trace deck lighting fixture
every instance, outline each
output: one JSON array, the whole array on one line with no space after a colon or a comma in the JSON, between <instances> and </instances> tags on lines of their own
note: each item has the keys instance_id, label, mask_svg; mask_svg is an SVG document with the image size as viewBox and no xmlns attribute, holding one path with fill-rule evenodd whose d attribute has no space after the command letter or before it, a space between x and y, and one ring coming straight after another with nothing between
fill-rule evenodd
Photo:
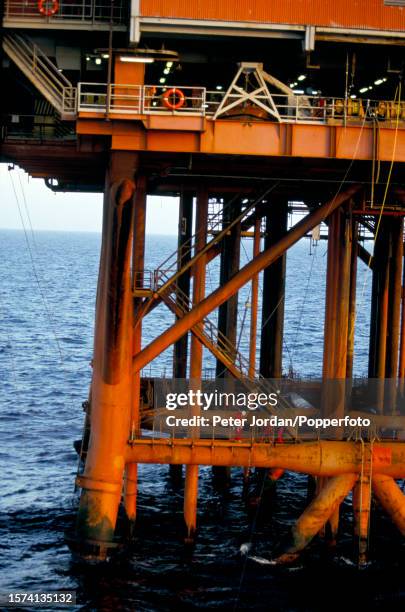
<instances>
[{"instance_id":1,"label":"deck lighting fixture","mask_svg":"<svg viewBox=\"0 0 405 612\"><path fill-rule=\"evenodd\" d=\"M163 77L159 79L159 82L163 84L164 83L166 82L166 78L164 77Z\"/></svg>"},{"instance_id":2,"label":"deck lighting fixture","mask_svg":"<svg viewBox=\"0 0 405 612\"><path fill-rule=\"evenodd\" d=\"M101 58L97 57L95 60L95 64L98 65L100 65L102 62Z\"/></svg>"},{"instance_id":3,"label":"deck lighting fixture","mask_svg":"<svg viewBox=\"0 0 405 612\"><path fill-rule=\"evenodd\" d=\"M155 61L154 58L149 57L135 56L120 56L120 60L121 62L132 63L152 63Z\"/></svg>"},{"instance_id":4,"label":"deck lighting fixture","mask_svg":"<svg viewBox=\"0 0 405 612\"><path fill-rule=\"evenodd\" d=\"M352 99L356 99L357 96L354 94L353 94L349 97Z\"/></svg>"},{"instance_id":5,"label":"deck lighting fixture","mask_svg":"<svg viewBox=\"0 0 405 612\"><path fill-rule=\"evenodd\" d=\"M167 68L171 68L173 66L173 62L172 61L168 61L167 63L166 61L166 66Z\"/></svg>"},{"instance_id":6,"label":"deck lighting fixture","mask_svg":"<svg viewBox=\"0 0 405 612\"><path fill-rule=\"evenodd\" d=\"M374 85L378 85L377 86L382 84L384 81L385 80L381 78L379 79L375 81L374 80Z\"/></svg>"},{"instance_id":7,"label":"deck lighting fixture","mask_svg":"<svg viewBox=\"0 0 405 612\"><path fill-rule=\"evenodd\" d=\"M165 68L163 72L166 76L167 75L170 73L170 69L169 68Z\"/></svg>"},{"instance_id":8,"label":"deck lighting fixture","mask_svg":"<svg viewBox=\"0 0 405 612\"><path fill-rule=\"evenodd\" d=\"M366 93L364 92L368 91L368 87L364 87L360 89L359 92L362 93Z\"/></svg>"},{"instance_id":9,"label":"deck lighting fixture","mask_svg":"<svg viewBox=\"0 0 405 612\"><path fill-rule=\"evenodd\" d=\"M221 91L223 88L223 86L219 85L217 85L216 88L216 90Z\"/></svg>"},{"instance_id":10,"label":"deck lighting fixture","mask_svg":"<svg viewBox=\"0 0 405 612\"><path fill-rule=\"evenodd\" d=\"M298 76L297 79L299 82L303 81L307 78L306 75L301 74L301 75Z\"/></svg>"},{"instance_id":11,"label":"deck lighting fixture","mask_svg":"<svg viewBox=\"0 0 405 612\"><path fill-rule=\"evenodd\" d=\"M295 91L294 89L294 93L299 95L304 94L304 90L300 89L296 89Z\"/></svg>"},{"instance_id":12,"label":"deck lighting fixture","mask_svg":"<svg viewBox=\"0 0 405 612\"><path fill-rule=\"evenodd\" d=\"M103 53L102 56L103 59L109 59L109 54L107 53Z\"/></svg>"}]
</instances>

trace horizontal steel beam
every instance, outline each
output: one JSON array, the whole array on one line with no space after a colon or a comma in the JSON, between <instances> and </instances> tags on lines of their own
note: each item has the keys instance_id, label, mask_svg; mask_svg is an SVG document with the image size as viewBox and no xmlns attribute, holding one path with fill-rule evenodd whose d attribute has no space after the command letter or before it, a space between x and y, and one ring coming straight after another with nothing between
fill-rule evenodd
<instances>
[{"instance_id":1,"label":"horizontal steel beam","mask_svg":"<svg viewBox=\"0 0 405 612\"><path fill-rule=\"evenodd\" d=\"M363 465L363 452L368 443L343 441L325 441L277 444L263 443L256 443L206 439L140 439L129 442L126 452L126 463L183 464L256 467L271 468L275 467L318 476L333 476L349 473L360 473ZM372 445L373 473L387 475L393 478L405 478L405 443L393 442L381 442Z\"/></svg>"}]
</instances>

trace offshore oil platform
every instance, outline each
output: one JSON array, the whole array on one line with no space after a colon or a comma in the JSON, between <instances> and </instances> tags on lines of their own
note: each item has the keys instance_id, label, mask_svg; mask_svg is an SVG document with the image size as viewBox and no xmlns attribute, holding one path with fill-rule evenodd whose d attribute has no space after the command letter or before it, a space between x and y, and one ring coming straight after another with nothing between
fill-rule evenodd
<instances>
[{"instance_id":1,"label":"offshore oil platform","mask_svg":"<svg viewBox=\"0 0 405 612\"><path fill-rule=\"evenodd\" d=\"M81 491L73 548L86 558L105 559L116 545L116 519L122 502L129 526L136 524L138 463L168 464L174 472L185 465L184 514L187 540L192 540L197 524L199 466L257 468L274 480L286 469L317 478L316 494L293 527L291 541L278 556L279 562L293 559L326 525L334 538L338 529L340 504L352 492L354 530L360 564L366 561L372 495L405 536L405 498L395 479L405 478L405 418L392 397L402 395L405 375L405 314L403 228L405 209L405 105L403 85L405 33L405 0L338 0L333 3L306 0L199 3L170 0L4 0L2 26L2 82L3 96L1 161L17 165L55 191L104 192L103 230L95 319L93 372L80 451L83 466L76 481ZM216 357L216 378L239 381L249 390L262 389L266 380L286 378L282 360L286 258L289 247L321 226L328 243L322 381L343 381L346 390L338 401L338 413L344 414L353 373L357 258L373 271L368 378L380 381L376 414L380 433L343 429L323 438L288 430L278 442L273 434L263 438L168 436L156 431L142 435L154 413L154 379L146 374L152 361L173 346L173 379L187 379L196 389L204 378L203 349ZM178 249L156 269L145 270L145 224L147 195L174 195L180 198ZM238 292L248 283L252 283L247 355L237 348ZM142 320L159 304L163 303L176 321L148 344L142 337ZM206 292L206 268L215 257L219 260L220 277L215 291ZM240 243L246 236L252 240L252 259L241 264ZM332 399L325 391L319 413L330 415ZM289 227L288 214L297 210L306 214ZM373 254L363 243L366 236L374 242ZM263 299L257 289L263 272Z\"/></svg>"}]
</instances>

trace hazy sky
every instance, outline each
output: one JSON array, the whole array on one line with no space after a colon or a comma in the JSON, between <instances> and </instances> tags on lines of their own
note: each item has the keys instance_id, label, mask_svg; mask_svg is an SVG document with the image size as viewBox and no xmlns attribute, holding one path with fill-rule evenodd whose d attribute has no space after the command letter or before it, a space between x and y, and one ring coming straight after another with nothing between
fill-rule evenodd
<instances>
[{"instance_id":1,"label":"hazy sky","mask_svg":"<svg viewBox=\"0 0 405 612\"><path fill-rule=\"evenodd\" d=\"M30 219L34 230L82 231L101 232L102 204L102 194L74 193L54 193L46 187L42 179L32 179L24 172L17 168L9 172L7 164L0 164L0 187L1 191L0 208L0 229L23 229L23 223L28 229ZM147 211L147 234L177 234L178 216L178 202L176 198L149 197ZM13 184L17 195L17 199L13 189Z\"/></svg>"}]
</instances>

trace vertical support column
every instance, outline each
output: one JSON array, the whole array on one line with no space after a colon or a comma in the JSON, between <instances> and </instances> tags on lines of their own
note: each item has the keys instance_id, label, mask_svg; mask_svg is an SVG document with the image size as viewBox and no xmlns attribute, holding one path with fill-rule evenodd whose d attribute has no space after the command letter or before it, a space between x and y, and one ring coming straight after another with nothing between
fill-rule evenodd
<instances>
[{"instance_id":1,"label":"vertical support column","mask_svg":"<svg viewBox=\"0 0 405 612\"><path fill-rule=\"evenodd\" d=\"M255 377L256 367L257 330L258 308L259 284L259 275L257 274L253 276L251 286L251 305L250 328L249 362L249 378L253 379ZM254 228L253 247L252 252L253 258L257 257L260 253L261 233L261 219L257 219Z\"/></svg>"},{"instance_id":2,"label":"vertical support column","mask_svg":"<svg viewBox=\"0 0 405 612\"><path fill-rule=\"evenodd\" d=\"M401 298L402 262L403 258L403 219L395 218L390 219L391 230L390 234L391 252L389 280L388 311L387 345L385 378L396 378L398 370L399 354L400 324Z\"/></svg>"},{"instance_id":3,"label":"vertical support column","mask_svg":"<svg viewBox=\"0 0 405 612\"><path fill-rule=\"evenodd\" d=\"M326 289L325 314L323 364L323 379L345 379L347 375L347 352L350 345L349 328L350 308L355 309L355 289L356 281L354 259L352 255L352 235L353 225L351 220L342 209L338 209L329 217L328 248L328 254L326 278ZM329 406L324 406L325 410L329 411ZM354 316L350 325L354 324ZM354 249L356 258L358 252Z\"/></svg>"},{"instance_id":4,"label":"vertical support column","mask_svg":"<svg viewBox=\"0 0 405 612\"><path fill-rule=\"evenodd\" d=\"M282 378L282 361L284 318L286 259L285 251L276 261L264 269L263 278L262 319L259 370L262 377L269 378ZM266 227L264 243L264 250L272 247L287 232L288 202L275 200L267 204L268 210L266 217ZM264 500L269 496L270 503L276 482L282 473L278 470L257 469L258 481L253 495L249 502L253 506Z\"/></svg>"},{"instance_id":5,"label":"vertical support column","mask_svg":"<svg viewBox=\"0 0 405 612\"><path fill-rule=\"evenodd\" d=\"M402 271L403 249L403 219L394 218L390 217L390 247L389 280L388 303L388 312L387 333L386 342L387 346L386 353L386 359L385 378L392 379L386 387L386 395L384 409L385 413L392 414L396 411L397 385L397 380L399 360L400 327L401 307L401 293Z\"/></svg>"},{"instance_id":6,"label":"vertical support column","mask_svg":"<svg viewBox=\"0 0 405 612\"><path fill-rule=\"evenodd\" d=\"M239 270L240 264L240 243L241 231L240 222L232 227L229 234L224 237L222 241L220 260L220 287L224 284ZM232 345L236 347L237 339L238 292L237 292L218 308L218 330L229 340ZM236 217L240 215L241 207L239 202L234 202L230 211L224 204L223 223L223 228L233 221ZM221 361L217 359L216 370L216 376L222 378L227 376L227 370Z\"/></svg>"},{"instance_id":7,"label":"vertical support column","mask_svg":"<svg viewBox=\"0 0 405 612\"><path fill-rule=\"evenodd\" d=\"M386 370L386 342L388 318L389 274L389 228L387 222L387 217L382 217L380 224L378 233L375 240L373 259L374 263L373 268L371 303L370 332L369 359L369 378L378 378L385 379Z\"/></svg>"},{"instance_id":8,"label":"vertical support column","mask_svg":"<svg viewBox=\"0 0 405 612\"><path fill-rule=\"evenodd\" d=\"M353 373L354 349L355 324L356 316L356 295L357 273L358 249L358 222L354 220L352 222L352 242L350 268L349 308L348 323L347 357L346 360L346 379L352 379Z\"/></svg>"},{"instance_id":9,"label":"vertical support column","mask_svg":"<svg viewBox=\"0 0 405 612\"><path fill-rule=\"evenodd\" d=\"M133 393L133 306L130 268L133 221L133 198L135 191L134 176L138 160L136 153L112 152L107 176L104 202L102 239L96 309L92 389L91 431L84 475L78 478L78 483L82 490L76 525L76 534L79 541L79 550L85 556L97 559L105 559L113 542L116 520L121 497L126 447L130 430Z\"/></svg>"},{"instance_id":10,"label":"vertical support column","mask_svg":"<svg viewBox=\"0 0 405 612\"><path fill-rule=\"evenodd\" d=\"M143 288L144 280L145 231L146 221L146 208L147 196L145 176L138 176L137 181L137 189L134 204L134 219L133 223L134 231L132 262L132 284L134 290ZM137 487L137 481L138 467L136 463L126 464L125 477L124 505L129 527L129 537L133 535L136 517ZM131 419L131 436L137 435L140 427L141 372L134 372L133 388L133 401ZM141 350L142 336L142 320L138 320L133 330L133 354L135 355ZM142 298L134 297L134 314L136 318L142 303Z\"/></svg>"},{"instance_id":11,"label":"vertical support column","mask_svg":"<svg viewBox=\"0 0 405 612\"><path fill-rule=\"evenodd\" d=\"M363 444L362 449L362 468L358 480L353 490L354 533L357 538L356 546L359 566L367 564L368 545L371 505L371 496L372 448L371 444Z\"/></svg>"},{"instance_id":12,"label":"vertical support column","mask_svg":"<svg viewBox=\"0 0 405 612\"><path fill-rule=\"evenodd\" d=\"M192 256L191 245L193 218L193 194L182 192L180 196L179 211L178 238L178 254L177 269L178 271L189 262ZM187 365L189 334L187 333L175 343L173 355L173 377L185 379L187 376ZM191 270L190 268L177 279L177 286L182 294L190 298L190 286ZM181 484L182 474L183 467L180 465L169 465L169 471L173 483Z\"/></svg>"},{"instance_id":13,"label":"vertical support column","mask_svg":"<svg viewBox=\"0 0 405 612\"><path fill-rule=\"evenodd\" d=\"M191 242L193 218L193 193L181 193L179 209L178 244L178 257L177 270L179 270L190 261L192 255L191 248ZM173 378L186 378L187 374L188 340L189 334L186 334L176 342L174 346L173 365ZM190 296L190 268L177 279L177 285L180 291L188 297Z\"/></svg>"},{"instance_id":14,"label":"vertical support column","mask_svg":"<svg viewBox=\"0 0 405 612\"><path fill-rule=\"evenodd\" d=\"M356 282L350 267L353 263L352 250L352 236L353 224L346 211L341 208L335 211L328 219L328 249L324 336L323 379L322 411L324 415L332 415L339 418L344 416L346 392L346 383L349 339L349 319L352 284ZM339 521L339 505L328 520L328 535L331 543L335 543ZM318 491L326 484L321 478L318 484ZM340 437L340 432L336 431L336 437Z\"/></svg>"},{"instance_id":15,"label":"vertical support column","mask_svg":"<svg viewBox=\"0 0 405 612\"><path fill-rule=\"evenodd\" d=\"M401 315L400 348L399 360L398 373L398 378L401 379L400 382L402 390L403 391L405 375L405 263L403 257L403 273L401 293Z\"/></svg>"},{"instance_id":16,"label":"vertical support column","mask_svg":"<svg viewBox=\"0 0 405 612\"><path fill-rule=\"evenodd\" d=\"M240 222L232 227L229 233L223 238L221 246L220 263L220 287L224 284L239 270L240 264L240 249L241 229ZM238 318L238 292L237 292L218 308L218 327L219 333L226 337L229 342L231 347L235 347L236 353ZM241 205L239 199L233 203L231 208L224 201L224 206L222 224L223 229L239 215L241 211ZM221 487L229 485L230 468L217 466L213 466L212 470L215 485ZM217 358L216 369L216 378L232 379L231 376L221 361ZM228 384L233 385L232 381L230 380Z\"/></svg>"},{"instance_id":17,"label":"vertical support column","mask_svg":"<svg viewBox=\"0 0 405 612\"><path fill-rule=\"evenodd\" d=\"M196 528L199 470L198 465L187 465L186 470L184 500L184 516L186 528L186 543L193 543ZM195 255L204 248L207 238L208 204L208 195L206 190L201 188L197 195ZM192 334L190 344L190 388L198 389L201 385L203 346L199 340ZM206 256L204 254L195 264L193 268L193 307L205 298ZM196 406L194 414L198 415L198 409Z\"/></svg>"},{"instance_id":18,"label":"vertical support column","mask_svg":"<svg viewBox=\"0 0 405 612\"><path fill-rule=\"evenodd\" d=\"M263 289L262 322L260 356L260 374L266 378L280 378L282 374L282 358L283 340L286 256L286 252L272 264L265 269L263 275ZM287 232L287 222L288 210L286 201L275 202L269 204L269 211L266 217L266 232L264 248L266 250L275 244Z\"/></svg>"},{"instance_id":19,"label":"vertical support column","mask_svg":"<svg viewBox=\"0 0 405 612\"><path fill-rule=\"evenodd\" d=\"M323 372L323 379L345 379L347 375L347 353L349 340L349 322L350 300L355 300L355 291L351 292L352 285L355 284L355 276L351 266L353 262L352 251L352 222L343 209L338 209L329 217L327 276L325 311Z\"/></svg>"}]
</instances>

